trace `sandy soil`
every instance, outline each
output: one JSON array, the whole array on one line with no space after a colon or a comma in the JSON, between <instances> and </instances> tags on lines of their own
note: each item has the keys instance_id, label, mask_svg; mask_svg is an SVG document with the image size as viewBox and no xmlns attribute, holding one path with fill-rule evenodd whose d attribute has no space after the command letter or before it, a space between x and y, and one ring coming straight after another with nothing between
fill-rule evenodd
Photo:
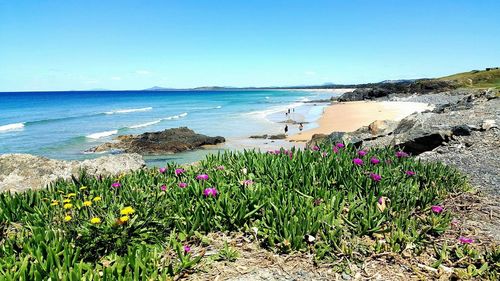
<instances>
[{"instance_id":1,"label":"sandy soil","mask_svg":"<svg viewBox=\"0 0 500 281\"><path fill-rule=\"evenodd\" d=\"M420 112L433 108L429 105L424 103L408 102L391 102L387 101L381 102L372 102L361 101L355 102L336 103L326 108L322 116L317 122L319 127L314 129L306 130L301 133L291 135L287 139L294 142L304 142L310 140L313 134L328 134L335 131L346 132L354 131L361 127L369 124L376 120L400 120L416 111Z\"/></svg>"}]
</instances>

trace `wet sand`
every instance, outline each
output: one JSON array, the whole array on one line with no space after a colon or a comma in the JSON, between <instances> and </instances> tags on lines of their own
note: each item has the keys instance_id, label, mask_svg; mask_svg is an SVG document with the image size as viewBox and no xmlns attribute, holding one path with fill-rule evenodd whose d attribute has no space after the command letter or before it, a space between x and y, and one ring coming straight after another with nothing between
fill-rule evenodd
<instances>
[{"instance_id":1,"label":"wet sand","mask_svg":"<svg viewBox=\"0 0 500 281\"><path fill-rule=\"evenodd\" d=\"M419 112L431 109L430 105L424 103L406 102L391 102L387 101L379 102L372 102L361 101L357 102L352 102L336 103L325 108L323 114L317 122L319 127L308 130L306 125L304 132L291 135L287 139L292 142L304 142L310 140L314 134L328 134L335 131L344 132L349 132L354 131L363 126L366 126L376 120L400 120L409 115L415 112Z\"/></svg>"}]
</instances>

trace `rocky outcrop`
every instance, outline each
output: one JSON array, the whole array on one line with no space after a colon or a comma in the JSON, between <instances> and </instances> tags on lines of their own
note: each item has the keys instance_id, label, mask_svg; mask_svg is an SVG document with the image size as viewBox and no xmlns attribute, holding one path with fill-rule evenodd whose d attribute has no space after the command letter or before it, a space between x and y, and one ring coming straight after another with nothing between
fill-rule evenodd
<instances>
[{"instance_id":1,"label":"rocky outcrop","mask_svg":"<svg viewBox=\"0 0 500 281\"><path fill-rule=\"evenodd\" d=\"M371 100L388 96L392 94L412 94L414 93L425 94L433 92L441 92L451 90L457 87L454 83L447 81L443 81L432 79L421 79L421 80L392 83L383 83L373 84L373 86L369 88L360 88L353 90L355 91L345 93L336 100L343 102L352 101Z\"/></svg>"},{"instance_id":2,"label":"rocky outcrop","mask_svg":"<svg viewBox=\"0 0 500 281\"><path fill-rule=\"evenodd\" d=\"M50 159L43 157L26 154L4 154L0 156L0 192L5 191L17 192L32 189L42 188L54 181L60 179L69 179L73 176L78 176L81 170L85 170L89 175L115 175L140 169L145 167L145 163L141 156L137 154L124 154L103 156L95 159L80 161L67 161Z\"/></svg>"},{"instance_id":3,"label":"rocky outcrop","mask_svg":"<svg viewBox=\"0 0 500 281\"><path fill-rule=\"evenodd\" d=\"M117 137L114 142L109 142L90 149L86 152L100 152L104 151L117 150L129 153L137 153L143 155L151 155L158 154L175 153L199 148L205 145L213 145L225 142L225 138L219 136L215 137L211 137L196 133L186 127L169 129L159 132L148 132L138 135L126 135Z\"/></svg>"}]
</instances>

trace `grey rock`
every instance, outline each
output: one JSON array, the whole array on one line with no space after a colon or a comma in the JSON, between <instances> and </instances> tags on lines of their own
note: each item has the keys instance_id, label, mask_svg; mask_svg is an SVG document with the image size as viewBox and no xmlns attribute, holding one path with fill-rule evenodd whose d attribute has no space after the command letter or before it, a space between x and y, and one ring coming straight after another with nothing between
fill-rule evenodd
<instances>
[{"instance_id":1,"label":"grey rock","mask_svg":"<svg viewBox=\"0 0 500 281\"><path fill-rule=\"evenodd\" d=\"M85 170L89 175L116 175L125 172L137 170L145 167L145 163L140 155L136 154L124 154L103 156L95 159L80 161L67 161L50 159L43 157L26 154L4 154L0 156L0 191L20 192L29 189L35 189L42 188L59 179L68 179L72 176L78 176L81 170Z\"/></svg>"},{"instance_id":2,"label":"grey rock","mask_svg":"<svg viewBox=\"0 0 500 281\"><path fill-rule=\"evenodd\" d=\"M488 120L484 120L481 126L482 130L489 130L493 128L497 128L497 126L495 120L491 120L492 119Z\"/></svg>"}]
</instances>

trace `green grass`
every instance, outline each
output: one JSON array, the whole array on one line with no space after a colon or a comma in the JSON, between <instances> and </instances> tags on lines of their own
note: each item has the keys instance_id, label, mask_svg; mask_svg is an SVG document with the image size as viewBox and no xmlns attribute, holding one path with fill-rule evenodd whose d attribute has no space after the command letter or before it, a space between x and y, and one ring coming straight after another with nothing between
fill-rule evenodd
<instances>
[{"instance_id":1,"label":"green grass","mask_svg":"<svg viewBox=\"0 0 500 281\"><path fill-rule=\"evenodd\" d=\"M71 181L60 181L45 189L16 194L0 193L0 280L133 280L157 280L175 276L196 266L203 257L202 248L206 246L205 234L216 232L242 232L257 238L262 247L277 253L304 252L314 253L317 260L334 260L340 258L358 260L371 254L389 251L399 253L409 249L415 253L432 244L450 225L451 215L449 211L434 213L430 206L437 205L451 193L463 192L467 185L464 177L454 170L441 164L425 164L408 157L396 157L394 149L374 149L362 158L365 164L358 166L352 162L359 155L353 147L342 148L335 152L329 147L323 147L318 151L282 150L277 153L233 152L210 156L178 176L173 173L178 166L169 163L164 174L155 169L141 170L115 178L82 176ZM234 260L238 253L227 246L218 253L221 259ZM204 190L210 187L217 188L217 196L204 196ZM208 174L208 180L197 180L196 175ZM381 181L375 181L371 173L381 174ZM381 160L379 164L370 164L372 156ZM187 188L178 188L179 181L187 183ZM197 250L186 252L182 246L189 246ZM408 170L416 172L412 177L405 174ZM92 218L100 218L100 223L91 223ZM112 187L113 182L119 182L121 187ZM487 265L490 273L496 271Z\"/></svg>"},{"instance_id":2,"label":"green grass","mask_svg":"<svg viewBox=\"0 0 500 281\"><path fill-rule=\"evenodd\" d=\"M493 88L500 89L500 69L495 70L484 71L475 71L460 73L444 77L438 78L438 80L451 81L455 81L460 85L465 87L476 88Z\"/></svg>"}]
</instances>

